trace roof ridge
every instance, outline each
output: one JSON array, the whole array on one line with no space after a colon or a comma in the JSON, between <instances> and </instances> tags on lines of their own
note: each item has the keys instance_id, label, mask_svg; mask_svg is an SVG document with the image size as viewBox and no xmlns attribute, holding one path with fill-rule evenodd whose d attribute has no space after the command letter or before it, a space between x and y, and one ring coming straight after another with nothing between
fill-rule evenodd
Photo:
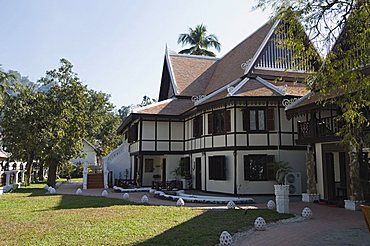
<instances>
[{"instance_id":1,"label":"roof ridge","mask_svg":"<svg viewBox=\"0 0 370 246\"><path fill-rule=\"evenodd\" d=\"M180 94L178 92L176 80L171 61L169 53L170 53L170 51L166 44L165 55L165 60L167 61L167 65L169 72L171 82L173 87L174 93L176 95Z\"/></svg>"},{"instance_id":2,"label":"roof ridge","mask_svg":"<svg viewBox=\"0 0 370 246\"><path fill-rule=\"evenodd\" d=\"M246 40L250 38L261 30L264 26L268 24L272 21L274 21L270 19L249 35L236 45L228 52L218 59L220 59L220 60L227 56L229 54L241 44L245 42Z\"/></svg>"},{"instance_id":3,"label":"roof ridge","mask_svg":"<svg viewBox=\"0 0 370 246\"><path fill-rule=\"evenodd\" d=\"M220 59L221 58L215 57L206 56L196 55L184 54L174 53L170 52L169 55L170 56L174 56L183 57L197 59L203 59L216 60L216 61Z\"/></svg>"},{"instance_id":4,"label":"roof ridge","mask_svg":"<svg viewBox=\"0 0 370 246\"><path fill-rule=\"evenodd\" d=\"M269 20L262 25L255 31L240 42L232 49L228 52L225 55L215 62L216 68L215 68L209 81L212 81L215 75L215 71L217 70L217 67L221 61L229 55L232 54L235 49L239 48L239 46L246 42L255 35L259 33L265 26L270 24L274 21L273 20ZM275 20L273 24L270 28L263 41L260 45L259 47L254 54L251 59L255 60L255 54L259 51L262 44L265 45L265 40L267 36L271 36L271 30L274 30L276 25L277 20L276 22ZM219 88L211 92L212 93L217 90L219 89ZM226 83L228 84L233 82L234 80L233 81ZM207 89L209 85L209 83L208 82ZM244 74L246 74L245 71ZM267 40L269 39L268 37Z\"/></svg>"}]
</instances>

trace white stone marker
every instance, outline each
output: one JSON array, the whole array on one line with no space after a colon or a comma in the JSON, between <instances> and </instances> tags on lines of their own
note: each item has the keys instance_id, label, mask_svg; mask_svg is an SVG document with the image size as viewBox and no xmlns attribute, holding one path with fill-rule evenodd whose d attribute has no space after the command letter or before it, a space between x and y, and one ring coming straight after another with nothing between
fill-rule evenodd
<instances>
[{"instance_id":1,"label":"white stone marker","mask_svg":"<svg viewBox=\"0 0 370 246\"><path fill-rule=\"evenodd\" d=\"M176 203L177 206L184 206L185 204L183 199L181 198L179 198Z\"/></svg>"},{"instance_id":2,"label":"white stone marker","mask_svg":"<svg viewBox=\"0 0 370 246\"><path fill-rule=\"evenodd\" d=\"M128 193L124 193L123 196L124 201L125 200L129 200L129 194Z\"/></svg>"},{"instance_id":3,"label":"white stone marker","mask_svg":"<svg viewBox=\"0 0 370 246\"><path fill-rule=\"evenodd\" d=\"M279 213L289 213L289 185L274 185L276 200L276 211Z\"/></svg>"},{"instance_id":4,"label":"white stone marker","mask_svg":"<svg viewBox=\"0 0 370 246\"><path fill-rule=\"evenodd\" d=\"M261 217L259 217L255 220L254 225L255 229L261 231L266 230L266 224L265 220Z\"/></svg>"},{"instance_id":5,"label":"white stone marker","mask_svg":"<svg viewBox=\"0 0 370 246\"><path fill-rule=\"evenodd\" d=\"M230 209L235 209L236 205L235 204L231 199L227 204L227 208Z\"/></svg>"},{"instance_id":6,"label":"white stone marker","mask_svg":"<svg viewBox=\"0 0 370 246\"><path fill-rule=\"evenodd\" d=\"M223 231L220 236L219 239L220 245L224 246L231 245L233 241L232 238L232 236L227 231Z\"/></svg>"}]
</instances>

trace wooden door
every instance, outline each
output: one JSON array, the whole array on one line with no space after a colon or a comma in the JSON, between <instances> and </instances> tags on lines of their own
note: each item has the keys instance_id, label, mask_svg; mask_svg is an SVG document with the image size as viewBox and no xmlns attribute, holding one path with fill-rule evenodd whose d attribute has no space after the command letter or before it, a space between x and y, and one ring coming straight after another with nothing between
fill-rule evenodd
<instances>
[{"instance_id":1,"label":"wooden door","mask_svg":"<svg viewBox=\"0 0 370 246\"><path fill-rule=\"evenodd\" d=\"M166 182L166 159L163 159L162 162L162 182Z\"/></svg>"},{"instance_id":2,"label":"wooden door","mask_svg":"<svg viewBox=\"0 0 370 246\"><path fill-rule=\"evenodd\" d=\"M134 181L135 183L137 179L138 169L138 158L136 155L134 158Z\"/></svg>"},{"instance_id":3,"label":"wooden door","mask_svg":"<svg viewBox=\"0 0 370 246\"><path fill-rule=\"evenodd\" d=\"M325 198L329 201L331 201L335 199L335 193L334 164L334 158L333 153L325 153L324 158L324 167L323 172L324 170L324 184Z\"/></svg>"},{"instance_id":4,"label":"wooden door","mask_svg":"<svg viewBox=\"0 0 370 246\"><path fill-rule=\"evenodd\" d=\"M201 171L201 158L196 158L196 176L195 174L196 180L195 178L196 184L196 190L200 190L202 189L201 182L202 181L201 176L202 178Z\"/></svg>"}]
</instances>

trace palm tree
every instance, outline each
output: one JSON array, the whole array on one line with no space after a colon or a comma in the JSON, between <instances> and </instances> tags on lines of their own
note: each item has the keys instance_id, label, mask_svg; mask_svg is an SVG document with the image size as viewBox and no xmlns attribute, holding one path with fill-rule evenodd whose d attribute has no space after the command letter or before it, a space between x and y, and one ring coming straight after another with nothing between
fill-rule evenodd
<instances>
[{"instance_id":1,"label":"palm tree","mask_svg":"<svg viewBox=\"0 0 370 246\"><path fill-rule=\"evenodd\" d=\"M207 27L202 24L195 26L195 29L189 28L188 33L184 33L180 34L178 40L178 44L182 44L183 46L189 44L192 46L187 49L182 50L178 53L183 54L199 55L206 56L210 56L215 57L216 55L212 52L207 49L213 47L219 52L221 48L221 44L218 41L217 37L213 34L207 35Z\"/></svg>"}]
</instances>

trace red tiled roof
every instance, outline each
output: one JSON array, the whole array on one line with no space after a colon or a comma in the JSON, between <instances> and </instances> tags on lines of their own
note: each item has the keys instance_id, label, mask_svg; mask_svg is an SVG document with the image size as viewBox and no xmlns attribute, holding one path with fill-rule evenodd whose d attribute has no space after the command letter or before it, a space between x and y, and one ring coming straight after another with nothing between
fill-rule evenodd
<instances>
[{"instance_id":1,"label":"red tiled roof","mask_svg":"<svg viewBox=\"0 0 370 246\"><path fill-rule=\"evenodd\" d=\"M212 58L196 56L185 55L175 54L169 54L170 61L175 79L177 88L179 95L188 96L198 95L205 90L208 79L206 80L203 78L208 78L211 70L207 70L217 61L217 58ZM206 71L208 71L204 75L202 74ZM201 79L197 79L201 77Z\"/></svg>"},{"instance_id":2,"label":"red tiled roof","mask_svg":"<svg viewBox=\"0 0 370 246\"><path fill-rule=\"evenodd\" d=\"M204 93L207 95L208 94L224 86L232 81L241 77L244 75L244 71L241 67L242 64L253 58L259 48L269 32L273 26L274 22L273 21L269 21L255 32L239 44L218 61L215 65L216 67Z\"/></svg>"},{"instance_id":3,"label":"red tiled roof","mask_svg":"<svg viewBox=\"0 0 370 246\"><path fill-rule=\"evenodd\" d=\"M150 114L169 115L179 115L183 113L194 106L194 103L189 99L184 99L172 98L160 102L154 103L144 107L135 109L133 113L144 114Z\"/></svg>"}]
</instances>

